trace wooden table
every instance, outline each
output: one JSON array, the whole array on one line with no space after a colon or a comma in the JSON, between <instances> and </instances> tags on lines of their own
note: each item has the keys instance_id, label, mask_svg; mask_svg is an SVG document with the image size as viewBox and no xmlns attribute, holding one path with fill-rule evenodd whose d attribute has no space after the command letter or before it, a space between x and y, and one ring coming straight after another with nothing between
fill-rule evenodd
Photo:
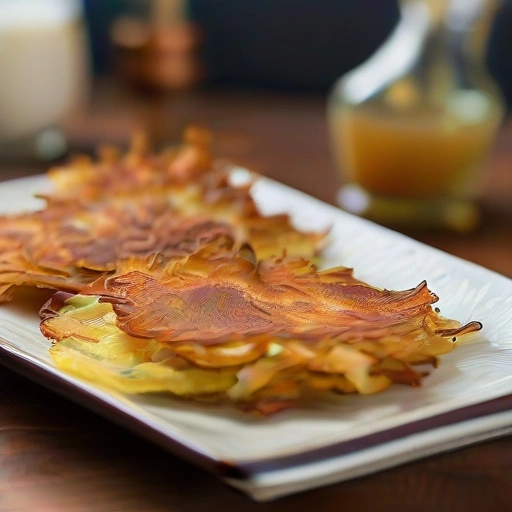
<instances>
[{"instance_id":1,"label":"wooden table","mask_svg":"<svg viewBox=\"0 0 512 512\"><path fill-rule=\"evenodd\" d=\"M362 478L306 492L265 504L257 504L205 472L168 454L88 411L0 366L0 512L157 511L190 511L242 509L246 511L375 510L380 511L505 511L512 505L512 437L494 440L405 465ZM330 159L324 115L324 98L320 96L242 91L202 91L165 98L146 97L127 91L110 80L96 86L89 115L68 124L72 147L88 151L99 141L125 142L131 130L140 125L148 129L158 144L176 139L184 123L201 121L215 129L217 153L332 203L340 180ZM414 238L512 277L512 122L502 128L489 168L482 194L484 221L480 229L468 235L430 232L409 232ZM1 179L41 172L41 166L2 163Z\"/></svg>"}]
</instances>

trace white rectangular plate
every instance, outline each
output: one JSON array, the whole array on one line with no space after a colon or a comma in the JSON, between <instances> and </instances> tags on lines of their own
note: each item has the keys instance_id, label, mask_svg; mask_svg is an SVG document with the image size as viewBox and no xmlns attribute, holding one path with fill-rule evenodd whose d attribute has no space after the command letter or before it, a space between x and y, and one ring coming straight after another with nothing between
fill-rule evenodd
<instances>
[{"instance_id":1,"label":"white rectangular plate","mask_svg":"<svg viewBox=\"0 0 512 512\"><path fill-rule=\"evenodd\" d=\"M394 232L344 212L276 182L262 178L253 187L254 198L265 214L287 212L297 226L304 229L331 228L324 260L324 267L343 265L355 268L355 276L376 286L391 289L410 289L426 278L430 289L440 297L439 306L443 315L464 322L477 319L485 325L481 333L446 356L420 388L397 386L379 395L334 397L265 419L256 419L227 406L207 405L158 396L128 396L97 387L56 369L48 354L49 343L38 331L38 300L0 306L0 361L45 385L106 416L169 450L210 470L257 500L264 500L373 472L418 458L512 432L512 281L500 275L432 248ZM0 214L36 208L40 205L31 195L46 185L44 177L34 177L0 183ZM235 177L243 179L245 171L239 170Z\"/></svg>"}]
</instances>

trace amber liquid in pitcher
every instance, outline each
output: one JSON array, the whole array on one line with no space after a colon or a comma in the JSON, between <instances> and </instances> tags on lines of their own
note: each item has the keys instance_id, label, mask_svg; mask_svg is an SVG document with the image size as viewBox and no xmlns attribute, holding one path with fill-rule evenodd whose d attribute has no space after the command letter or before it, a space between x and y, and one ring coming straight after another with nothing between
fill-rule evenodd
<instances>
[{"instance_id":1,"label":"amber liquid in pitcher","mask_svg":"<svg viewBox=\"0 0 512 512\"><path fill-rule=\"evenodd\" d=\"M338 199L343 208L385 224L397 224L426 227L446 227L459 231L469 231L477 225L479 214L474 199L478 192L483 172L503 111L500 95L476 58L477 52L469 57L462 52L468 50L466 35L459 29L454 35L440 16L432 17L432 3L412 0L404 3L404 18L385 48L366 63L340 80L330 101L329 118L333 151L346 184L341 190ZM448 9L450 0L435 3Z\"/></svg>"},{"instance_id":2,"label":"amber liquid in pitcher","mask_svg":"<svg viewBox=\"0 0 512 512\"><path fill-rule=\"evenodd\" d=\"M466 197L475 193L474 188L478 186L478 175L485 164L487 151L493 140L501 116L486 97L475 91L474 101L481 103L479 117L468 120L460 120L457 115L444 109L418 108L401 113L378 104L370 104L356 108L345 108L334 121L343 143L338 145L339 158L349 181L355 182L372 194L395 197L410 198Z\"/></svg>"}]
</instances>

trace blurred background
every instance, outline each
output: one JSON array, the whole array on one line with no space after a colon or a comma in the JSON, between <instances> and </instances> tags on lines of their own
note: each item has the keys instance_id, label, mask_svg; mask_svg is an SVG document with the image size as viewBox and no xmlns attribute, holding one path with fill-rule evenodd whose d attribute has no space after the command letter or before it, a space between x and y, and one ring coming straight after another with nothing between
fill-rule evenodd
<instances>
[{"instance_id":1,"label":"blurred background","mask_svg":"<svg viewBox=\"0 0 512 512\"><path fill-rule=\"evenodd\" d=\"M63 123L70 141L64 140L57 130L50 130L36 149L30 147L32 134L45 124L49 127L59 126L73 113L93 112L98 105L105 109L115 101L114 96L103 105L106 87L118 87L117 95L139 93L139 99L133 95L116 117L110 113L103 128L97 122L97 139L107 138L122 139L134 124L147 123L149 119L141 120L136 106L156 100L164 102L164 95L173 100L177 92L225 89L275 91L292 96L299 92L326 96L336 79L363 62L382 44L396 25L399 17L397 0L206 0L0 0L0 39L3 48L0 63L4 84L0 96L0 160L35 156L49 161L68 149L90 149L90 137L78 133L76 124ZM512 3L501 2L491 30L486 51L486 64L497 81L509 108L512 100ZM151 128L157 140L168 127L156 128Z\"/></svg>"},{"instance_id":2,"label":"blurred background","mask_svg":"<svg viewBox=\"0 0 512 512\"><path fill-rule=\"evenodd\" d=\"M205 67L204 84L271 88L285 90L302 90L326 92L338 77L364 61L379 47L396 25L399 15L397 0L267 0L190 0L185 7L188 19L197 24L199 31L199 55ZM85 14L91 45L94 72L101 75L112 73L117 66L112 44L112 27L121 16L132 16L151 21L151 11L157 8L159 1L143 0L84 0ZM500 84L510 106L512 99L512 4L503 1L494 20L487 50L487 65Z\"/></svg>"},{"instance_id":3,"label":"blurred background","mask_svg":"<svg viewBox=\"0 0 512 512\"><path fill-rule=\"evenodd\" d=\"M111 143L126 146L135 130L145 129L156 147L178 143L183 127L192 122L207 125L215 132L216 153L310 193L326 201L336 203L335 193L344 177L332 155L326 117L327 100L337 79L367 60L383 44L396 27L400 17L400 0L71 0L0 0L0 169L2 180L39 171L76 153L94 151L100 143ZM509 134L508 113L512 106L512 1L498 1L486 39L484 61L501 94L505 110L504 133ZM508 204L511 186L509 153L499 152L500 179L493 186L498 197ZM497 137L497 148L509 147L511 138L507 135ZM423 0L435 5L440 0Z\"/></svg>"}]
</instances>

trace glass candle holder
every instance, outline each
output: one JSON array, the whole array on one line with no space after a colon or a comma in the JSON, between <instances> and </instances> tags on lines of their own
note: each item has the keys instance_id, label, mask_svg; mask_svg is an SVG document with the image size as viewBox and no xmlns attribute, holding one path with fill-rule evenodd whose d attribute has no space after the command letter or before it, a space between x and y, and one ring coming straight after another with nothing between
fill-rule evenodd
<instances>
[{"instance_id":1,"label":"glass candle holder","mask_svg":"<svg viewBox=\"0 0 512 512\"><path fill-rule=\"evenodd\" d=\"M501 95L484 62L485 44L496 5L492 0L401 0L401 20L390 37L369 60L344 76L335 84L328 104L328 114L333 151L345 183L338 193L338 202L344 209L384 224L414 227L445 228L463 232L471 230L478 224L479 214L476 199L488 156L504 111Z\"/></svg>"}]
</instances>

